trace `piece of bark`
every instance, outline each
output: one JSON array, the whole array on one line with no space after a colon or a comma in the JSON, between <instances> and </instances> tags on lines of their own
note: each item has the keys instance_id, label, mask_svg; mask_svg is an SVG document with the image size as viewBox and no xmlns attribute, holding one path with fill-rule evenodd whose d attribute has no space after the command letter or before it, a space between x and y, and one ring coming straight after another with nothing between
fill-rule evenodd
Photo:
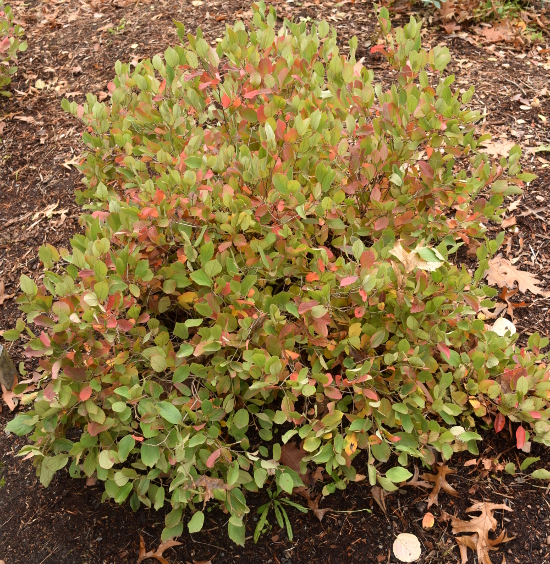
<instances>
[{"instance_id":1,"label":"piece of bark","mask_svg":"<svg viewBox=\"0 0 550 564\"><path fill-rule=\"evenodd\" d=\"M10 390L14 387L17 372L15 367L7 352L6 348L0 345L0 383L4 385L6 389Z\"/></svg>"}]
</instances>

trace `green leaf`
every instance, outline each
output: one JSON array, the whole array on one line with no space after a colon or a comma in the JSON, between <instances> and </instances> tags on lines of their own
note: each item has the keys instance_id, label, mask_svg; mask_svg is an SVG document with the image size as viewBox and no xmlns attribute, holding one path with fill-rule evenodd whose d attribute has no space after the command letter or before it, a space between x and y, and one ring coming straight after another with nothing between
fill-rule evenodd
<instances>
[{"instance_id":1,"label":"green leaf","mask_svg":"<svg viewBox=\"0 0 550 564\"><path fill-rule=\"evenodd\" d=\"M277 173L273 175L273 183L278 191L280 193L284 195L288 194L288 178L283 174Z\"/></svg>"},{"instance_id":2,"label":"green leaf","mask_svg":"<svg viewBox=\"0 0 550 564\"><path fill-rule=\"evenodd\" d=\"M245 542L245 538L246 530L244 525L241 519L232 516L228 523L228 534L231 540L235 543L240 546L244 546Z\"/></svg>"},{"instance_id":3,"label":"green leaf","mask_svg":"<svg viewBox=\"0 0 550 564\"><path fill-rule=\"evenodd\" d=\"M155 372L162 372L167 368L167 364L166 360L163 356L156 354L158 355L153 355L150 360L151 366Z\"/></svg>"},{"instance_id":4,"label":"green leaf","mask_svg":"<svg viewBox=\"0 0 550 564\"><path fill-rule=\"evenodd\" d=\"M28 434L34 430L34 424L38 419L33 418L28 415L22 414L17 416L8 423L5 428L5 431L11 432L19 436L22 436Z\"/></svg>"},{"instance_id":5,"label":"green leaf","mask_svg":"<svg viewBox=\"0 0 550 564\"><path fill-rule=\"evenodd\" d=\"M202 286L208 286L208 287L212 285L212 280L204 270L200 269L191 273L190 277L193 281Z\"/></svg>"},{"instance_id":6,"label":"green leaf","mask_svg":"<svg viewBox=\"0 0 550 564\"><path fill-rule=\"evenodd\" d=\"M539 461L541 457L528 457L521 463L520 468L522 471L525 470L531 465Z\"/></svg>"},{"instance_id":7,"label":"green leaf","mask_svg":"<svg viewBox=\"0 0 550 564\"><path fill-rule=\"evenodd\" d=\"M233 423L238 429L242 429L246 427L249 423L249 414L247 410L242 408L238 410L235 414L233 419Z\"/></svg>"},{"instance_id":8,"label":"green leaf","mask_svg":"<svg viewBox=\"0 0 550 564\"><path fill-rule=\"evenodd\" d=\"M130 435L126 435L118 442L118 457L121 462L125 462L129 454L135 445L135 439Z\"/></svg>"},{"instance_id":9,"label":"green leaf","mask_svg":"<svg viewBox=\"0 0 550 564\"><path fill-rule=\"evenodd\" d=\"M531 475L532 478L543 480L550 480L550 471L549 471L545 469L536 469Z\"/></svg>"},{"instance_id":10,"label":"green leaf","mask_svg":"<svg viewBox=\"0 0 550 564\"><path fill-rule=\"evenodd\" d=\"M159 459L160 455L160 450L158 444L146 442L141 445L141 459L144 464L149 467L153 467Z\"/></svg>"},{"instance_id":11,"label":"green leaf","mask_svg":"<svg viewBox=\"0 0 550 564\"><path fill-rule=\"evenodd\" d=\"M320 445L321 443L321 439L317 437L308 437L304 442L303 446L304 450L308 452L312 452L316 450Z\"/></svg>"},{"instance_id":12,"label":"green leaf","mask_svg":"<svg viewBox=\"0 0 550 564\"><path fill-rule=\"evenodd\" d=\"M65 454L59 454L59 455L43 459L41 464L40 471L40 481L43 486L46 487L50 484L55 472L61 469L67 464L69 456Z\"/></svg>"},{"instance_id":13,"label":"green leaf","mask_svg":"<svg viewBox=\"0 0 550 564\"><path fill-rule=\"evenodd\" d=\"M182 421L182 415L178 408L171 403L166 401L162 401L157 404L161 416L169 422L175 425Z\"/></svg>"},{"instance_id":14,"label":"green leaf","mask_svg":"<svg viewBox=\"0 0 550 564\"><path fill-rule=\"evenodd\" d=\"M400 466L394 467L386 471L386 477L390 480L395 483L399 483L407 481L413 475L406 468Z\"/></svg>"},{"instance_id":15,"label":"green leaf","mask_svg":"<svg viewBox=\"0 0 550 564\"><path fill-rule=\"evenodd\" d=\"M202 528L204 523L205 517L203 511L198 511L194 513L191 519L188 523L188 527L189 533L195 533L199 532Z\"/></svg>"},{"instance_id":16,"label":"green leaf","mask_svg":"<svg viewBox=\"0 0 550 564\"><path fill-rule=\"evenodd\" d=\"M33 296L37 294L38 288L34 281L29 277L23 274L20 278L20 283L21 289L25 294Z\"/></svg>"},{"instance_id":17,"label":"green leaf","mask_svg":"<svg viewBox=\"0 0 550 564\"><path fill-rule=\"evenodd\" d=\"M285 473L281 473L278 478L277 482L279 486L284 491L290 494L292 494L293 486L294 486L292 478L289 474Z\"/></svg>"}]
</instances>

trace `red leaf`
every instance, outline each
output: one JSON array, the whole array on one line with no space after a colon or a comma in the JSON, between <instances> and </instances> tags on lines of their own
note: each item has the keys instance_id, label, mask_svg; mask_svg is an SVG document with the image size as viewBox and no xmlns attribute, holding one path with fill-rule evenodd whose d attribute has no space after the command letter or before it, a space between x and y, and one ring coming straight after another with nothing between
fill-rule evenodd
<instances>
[{"instance_id":1,"label":"red leaf","mask_svg":"<svg viewBox=\"0 0 550 564\"><path fill-rule=\"evenodd\" d=\"M411 308L411 313L416 313L424 311L425 307L425 305L423 302L419 301L415 298L414 299Z\"/></svg>"},{"instance_id":2,"label":"red leaf","mask_svg":"<svg viewBox=\"0 0 550 564\"><path fill-rule=\"evenodd\" d=\"M541 419L542 417L539 411L530 411L529 414L535 419Z\"/></svg>"},{"instance_id":3,"label":"red leaf","mask_svg":"<svg viewBox=\"0 0 550 564\"><path fill-rule=\"evenodd\" d=\"M318 274L314 272L311 272L306 275L306 281L309 282L317 281L319 280L319 276Z\"/></svg>"},{"instance_id":4,"label":"red leaf","mask_svg":"<svg viewBox=\"0 0 550 564\"><path fill-rule=\"evenodd\" d=\"M522 449L525 444L526 438L526 434L525 429L521 426L517 429L516 433L517 447L518 449Z\"/></svg>"},{"instance_id":5,"label":"red leaf","mask_svg":"<svg viewBox=\"0 0 550 564\"><path fill-rule=\"evenodd\" d=\"M381 44L371 47L370 54L371 52L371 54L379 52L385 52L385 45Z\"/></svg>"},{"instance_id":6,"label":"red leaf","mask_svg":"<svg viewBox=\"0 0 550 564\"><path fill-rule=\"evenodd\" d=\"M49 336L46 333L42 332L41 331L40 340L46 347L49 347L51 343Z\"/></svg>"},{"instance_id":7,"label":"red leaf","mask_svg":"<svg viewBox=\"0 0 550 564\"><path fill-rule=\"evenodd\" d=\"M302 302L298 307L298 314L302 314L312 309L320 303L314 300L312 301L306 302Z\"/></svg>"},{"instance_id":8,"label":"red leaf","mask_svg":"<svg viewBox=\"0 0 550 564\"><path fill-rule=\"evenodd\" d=\"M218 458L220 457L221 453L221 449L217 449L209 456L206 462L207 467L209 468L213 468Z\"/></svg>"},{"instance_id":9,"label":"red leaf","mask_svg":"<svg viewBox=\"0 0 550 564\"><path fill-rule=\"evenodd\" d=\"M368 389L363 389L363 395L370 399L374 401L378 401L379 399L377 394L373 390L366 388Z\"/></svg>"},{"instance_id":10,"label":"red leaf","mask_svg":"<svg viewBox=\"0 0 550 564\"><path fill-rule=\"evenodd\" d=\"M371 251L364 251L361 256L360 259L360 263L362 268L370 268L374 263L376 259L375 254Z\"/></svg>"},{"instance_id":11,"label":"red leaf","mask_svg":"<svg viewBox=\"0 0 550 564\"><path fill-rule=\"evenodd\" d=\"M137 436L132 434L131 436L135 439L133 440L135 440L139 442L141 442L145 439L143 437Z\"/></svg>"},{"instance_id":12,"label":"red leaf","mask_svg":"<svg viewBox=\"0 0 550 564\"><path fill-rule=\"evenodd\" d=\"M418 164L421 171L423 175L424 175L429 179L433 179L434 175L434 172L430 165L425 161L419 161Z\"/></svg>"},{"instance_id":13,"label":"red leaf","mask_svg":"<svg viewBox=\"0 0 550 564\"><path fill-rule=\"evenodd\" d=\"M375 231L380 231L384 229L388 226L389 221L388 218L384 217L385 218L380 218L375 222L374 227Z\"/></svg>"},{"instance_id":14,"label":"red leaf","mask_svg":"<svg viewBox=\"0 0 550 564\"><path fill-rule=\"evenodd\" d=\"M80 401L84 401L88 400L91 396L93 389L89 386L87 386L81 390L79 395Z\"/></svg>"},{"instance_id":15,"label":"red leaf","mask_svg":"<svg viewBox=\"0 0 550 564\"><path fill-rule=\"evenodd\" d=\"M231 99L226 95L228 94L224 94L221 99L222 104L224 109L228 108L231 104Z\"/></svg>"},{"instance_id":16,"label":"red leaf","mask_svg":"<svg viewBox=\"0 0 550 564\"><path fill-rule=\"evenodd\" d=\"M324 388L324 394L328 397L335 400L339 400L342 399L342 395L340 391L336 388L335 388L331 386L329 387Z\"/></svg>"},{"instance_id":17,"label":"red leaf","mask_svg":"<svg viewBox=\"0 0 550 564\"><path fill-rule=\"evenodd\" d=\"M340 285L341 288L346 287L353 284L354 283L358 280L358 276L353 275L355 276L351 276L345 277L341 280Z\"/></svg>"},{"instance_id":18,"label":"red leaf","mask_svg":"<svg viewBox=\"0 0 550 564\"><path fill-rule=\"evenodd\" d=\"M503 414L499 412L496 416L495 418L494 425L495 432L498 433L504 428L505 422L505 418Z\"/></svg>"},{"instance_id":19,"label":"red leaf","mask_svg":"<svg viewBox=\"0 0 550 564\"><path fill-rule=\"evenodd\" d=\"M124 332L131 330L134 326L134 320L118 319L117 321L117 325L120 330Z\"/></svg>"},{"instance_id":20,"label":"red leaf","mask_svg":"<svg viewBox=\"0 0 550 564\"><path fill-rule=\"evenodd\" d=\"M446 345L442 343L438 343L437 347L442 354L443 355L448 359L446 360L450 360L450 350Z\"/></svg>"}]
</instances>

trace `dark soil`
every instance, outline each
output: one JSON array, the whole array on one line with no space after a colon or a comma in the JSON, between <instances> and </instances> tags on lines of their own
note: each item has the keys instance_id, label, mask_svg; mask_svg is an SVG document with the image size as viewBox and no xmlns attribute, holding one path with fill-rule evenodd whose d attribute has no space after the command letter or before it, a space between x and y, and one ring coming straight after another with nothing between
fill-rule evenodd
<instances>
[{"instance_id":1,"label":"dark soil","mask_svg":"<svg viewBox=\"0 0 550 564\"><path fill-rule=\"evenodd\" d=\"M27 30L29 49L20 59L18 73L12 84L13 98L0 101L0 165L0 281L4 282L6 295L15 294L21 273L40 278L39 246L45 242L64 248L78 228L79 207L74 203L74 191L79 189L79 175L73 165L80 152L80 124L60 109L63 96L81 103L87 91L105 98L116 59L137 61L155 54L178 40L171 19L182 21L190 31L200 24L209 40L220 36L226 22L251 17L248 0L206 1L195 7L191 1L93 0L34 0L10 2ZM215 509L209 512L201 534L182 534L179 545L163 553L170 563L211 561L216 564L239 562L285 564L362 562L397 563L389 548L400 531L417 534L423 547L420 563L453 563L461 560L449 523L441 518L441 510L468 520L465 511L474 500L509 504L514 513L495 512L500 527L516 538L492 554L493 563L550 564L550 501L544 484L520 474L512 477L501 470L483 474L482 458L491 459L503 452L500 462L514 462L517 467L526 456L537 456L542 459L528 469L550 467L550 452L535 443L530 454L517 451L504 430L498 437L489 432L481 446L478 466L463 466L474 457L464 452L451 461L456 472L449 480L460 496L440 495L440 505L430 508L436 518L434 528L423 530L427 492L410 487L386 498L386 513L373 500L369 486L361 482L321 501L321 508L332 508L320 523L311 512L305 515L289 507L294 536L292 543L271 517L272 528L255 545L250 537L244 549L234 546L226 536L227 516ZM542 288L550 287L550 237L546 225L550 212L550 156L546 153L528 153L527 149L550 142L550 60L546 33L544 42L521 48L504 43L484 47L468 27L446 35L434 21L426 26L426 43L446 43L454 56L449 71L456 75L458 88L477 87L473 105L489 114L479 128L499 139L514 140L524 147L523 167L538 174L509 216L516 216L516 224L507 228L509 243L503 252L516 266L539 276ZM101 503L101 486L70 479L65 471L58 473L47 490L40 485L31 463L15 456L26 440L2 432L0 442L0 560L8 564L136 563L141 535L148 551L158 548L165 513L140 509L137 513L109 502ZM279 14L295 20L326 18L337 27L342 45L354 34L359 38L358 56L383 79L386 71L380 59L369 52L376 37L372 2L274 1ZM550 299L541 295L516 295L513 299L528 304L513 311L522 342L534 331L550 337ZM19 314L13 298L5 298L0 308L0 330L13 328ZM247 535L252 537L257 519L256 509L268 499L265 493L249 497L251 512L247 521ZM0 430L13 416L5 406L0 416ZM23 360L17 345L9 345L13 360ZM402 13L396 23L404 23L410 14ZM471 550L468 562L478 562Z\"/></svg>"}]
</instances>

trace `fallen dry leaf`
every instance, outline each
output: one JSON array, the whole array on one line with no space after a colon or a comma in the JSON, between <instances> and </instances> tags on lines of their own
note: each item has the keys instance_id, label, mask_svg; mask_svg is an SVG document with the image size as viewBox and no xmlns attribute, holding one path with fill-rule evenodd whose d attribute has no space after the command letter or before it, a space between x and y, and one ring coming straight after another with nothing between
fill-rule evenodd
<instances>
[{"instance_id":1,"label":"fallen dry leaf","mask_svg":"<svg viewBox=\"0 0 550 564\"><path fill-rule=\"evenodd\" d=\"M385 496L385 492L381 487L377 486L373 486L371 489L371 493L374 500L384 513L386 513Z\"/></svg>"},{"instance_id":2,"label":"fallen dry leaf","mask_svg":"<svg viewBox=\"0 0 550 564\"><path fill-rule=\"evenodd\" d=\"M510 227L516 225L517 221L515 216L511 216L503 220L502 224L500 225L504 228Z\"/></svg>"},{"instance_id":3,"label":"fallen dry leaf","mask_svg":"<svg viewBox=\"0 0 550 564\"><path fill-rule=\"evenodd\" d=\"M435 521L434 516L431 512L427 512L423 517L422 526L427 529L433 527Z\"/></svg>"},{"instance_id":4,"label":"fallen dry leaf","mask_svg":"<svg viewBox=\"0 0 550 564\"><path fill-rule=\"evenodd\" d=\"M0 305L3 305L4 301L10 299L16 295L14 294L6 294L5 292L5 288L4 281L0 279Z\"/></svg>"},{"instance_id":5,"label":"fallen dry leaf","mask_svg":"<svg viewBox=\"0 0 550 564\"><path fill-rule=\"evenodd\" d=\"M482 43L486 44L495 43L503 41L513 41L515 36L513 31L509 25L508 20L503 20L505 21L495 23L492 27L482 27L474 28L477 33L482 39Z\"/></svg>"},{"instance_id":6,"label":"fallen dry leaf","mask_svg":"<svg viewBox=\"0 0 550 564\"><path fill-rule=\"evenodd\" d=\"M407 252L398 240L390 252L394 256L404 265L407 273L411 272L416 268L427 271L436 271L444 262L434 261L427 262L417 254L418 249L412 250L411 252Z\"/></svg>"},{"instance_id":7,"label":"fallen dry leaf","mask_svg":"<svg viewBox=\"0 0 550 564\"><path fill-rule=\"evenodd\" d=\"M484 147L480 147L480 152L490 155L494 157L508 157L511 148L516 144L515 141L501 140L503 141L492 140L484 142Z\"/></svg>"},{"instance_id":8,"label":"fallen dry leaf","mask_svg":"<svg viewBox=\"0 0 550 564\"><path fill-rule=\"evenodd\" d=\"M307 470L305 474L302 474L300 470L300 462L307 454L300 444L300 449L291 441L281 447L281 452L280 463L285 466L293 470L299 474L305 485L312 485L318 478L318 474L314 477L309 469Z\"/></svg>"},{"instance_id":9,"label":"fallen dry leaf","mask_svg":"<svg viewBox=\"0 0 550 564\"><path fill-rule=\"evenodd\" d=\"M171 564L163 556L163 552L167 549L171 547L180 545L183 543L173 540L168 540L160 544L156 551L154 552L151 550L146 553L145 547L145 543L143 538L140 534L140 547L139 554L137 562L139 563L146 559L151 558L155 559L162 564Z\"/></svg>"},{"instance_id":10,"label":"fallen dry leaf","mask_svg":"<svg viewBox=\"0 0 550 564\"><path fill-rule=\"evenodd\" d=\"M303 486L294 489L294 493L296 493L300 495L306 499L309 508L314 514L318 519L321 522L323 518L326 513L332 511L332 508L319 509L319 503L323 495L319 494L316 498L312 498L310 489Z\"/></svg>"},{"instance_id":11,"label":"fallen dry leaf","mask_svg":"<svg viewBox=\"0 0 550 564\"><path fill-rule=\"evenodd\" d=\"M472 533L471 535L467 535L456 537L457 542L460 550L463 564L467 563L467 548L477 551L478 561L481 564L492 564L489 554L490 550L497 550L497 545L513 539L515 537L507 537L504 530L495 540L489 538L489 531L496 531L497 523L492 511L499 509L509 511L513 510L506 505L483 502L474 503L474 504L466 510L467 513L476 512L481 512L480 516L472 518L470 521L464 521L458 518L445 514L444 518L450 518L452 526L452 530L455 535L461 533Z\"/></svg>"},{"instance_id":12,"label":"fallen dry leaf","mask_svg":"<svg viewBox=\"0 0 550 564\"><path fill-rule=\"evenodd\" d=\"M508 260L502 257L497 256L489 261L489 268L486 273L487 281L489 285L496 285L500 287L506 287L510 289L514 289L516 281L520 292L524 293L529 290L536 295L548 296L550 293L537 286L541 282L536 276L526 271L519 270Z\"/></svg>"},{"instance_id":13,"label":"fallen dry leaf","mask_svg":"<svg viewBox=\"0 0 550 564\"><path fill-rule=\"evenodd\" d=\"M408 533L401 533L396 538L393 544L393 551L397 559L403 562L410 563L418 560L421 554L421 548L419 540L415 535Z\"/></svg>"},{"instance_id":14,"label":"fallen dry leaf","mask_svg":"<svg viewBox=\"0 0 550 564\"><path fill-rule=\"evenodd\" d=\"M447 475L454 473L455 472L444 464L437 466L436 474L425 473L421 475L421 478L430 482L434 483L434 487L428 498L428 508L435 504L438 504L438 493L442 490L450 495L455 496L459 495L453 487L449 485L446 479Z\"/></svg>"}]
</instances>

